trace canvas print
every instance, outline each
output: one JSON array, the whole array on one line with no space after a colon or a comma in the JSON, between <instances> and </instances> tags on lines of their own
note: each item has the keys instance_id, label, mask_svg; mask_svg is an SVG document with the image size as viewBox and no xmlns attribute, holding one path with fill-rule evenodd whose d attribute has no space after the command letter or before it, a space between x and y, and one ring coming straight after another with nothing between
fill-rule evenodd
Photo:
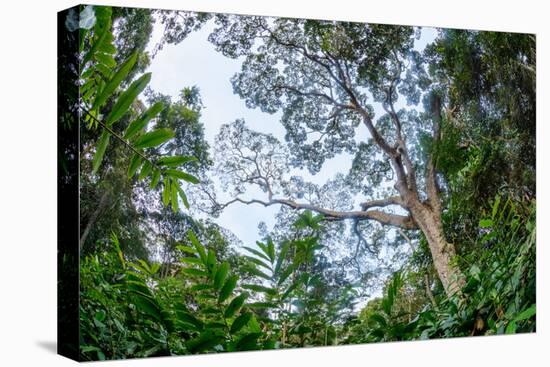
<instances>
[{"instance_id":1,"label":"canvas print","mask_svg":"<svg viewBox=\"0 0 550 367\"><path fill-rule=\"evenodd\" d=\"M81 5L58 13L58 84L59 353L83 361L330 346L536 332L536 143L536 42L533 34L323 20Z\"/></svg>"}]
</instances>

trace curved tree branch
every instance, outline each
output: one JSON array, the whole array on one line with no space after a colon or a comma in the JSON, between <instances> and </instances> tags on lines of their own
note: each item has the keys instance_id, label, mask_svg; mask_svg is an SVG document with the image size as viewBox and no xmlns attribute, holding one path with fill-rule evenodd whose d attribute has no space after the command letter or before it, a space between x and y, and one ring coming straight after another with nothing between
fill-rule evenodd
<instances>
[{"instance_id":1,"label":"curved tree branch","mask_svg":"<svg viewBox=\"0 0 550 367\"><path fill-rule=\"evenodd\" d=\"M404 229L416 229L418 228L411 216L406 216L388 213L378 210L339 211L323 208L312 204L304 203L299 203L295 201L286 199L272 199L268 201L264 201L256 199L246 200L238 197L218 206L221 210L232 204L238 202L248 205L253 204L259 204L265 206L280 205L284 205L297 210L310 210L324 215L326 220L333 221L339 221L348 219L361 220L374 220L382 224L396 227Z\"/></svg>"}]
</instances>

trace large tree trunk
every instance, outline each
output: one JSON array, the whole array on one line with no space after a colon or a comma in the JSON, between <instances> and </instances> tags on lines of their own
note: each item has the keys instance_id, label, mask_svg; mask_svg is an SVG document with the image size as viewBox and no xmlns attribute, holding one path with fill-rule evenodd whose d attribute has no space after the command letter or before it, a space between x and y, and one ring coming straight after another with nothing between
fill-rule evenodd
<instances>
[{"instance_id":1,"label":"large tree trunk","mask_svg":"<svg viewBox=\"0 0 550 367\"><path fill-rule=\"evenodd\" d=\"M457 265L452 262L452 258L456 255L455 246L451 243L447 242L443 230L440 213L432 208L427 204L416 201L410 208L411 213L418 226L425 236L429 246L435 268L446 292L448 296L459 294L465 282L464 277Z\"/></svg>"}]
</instances>

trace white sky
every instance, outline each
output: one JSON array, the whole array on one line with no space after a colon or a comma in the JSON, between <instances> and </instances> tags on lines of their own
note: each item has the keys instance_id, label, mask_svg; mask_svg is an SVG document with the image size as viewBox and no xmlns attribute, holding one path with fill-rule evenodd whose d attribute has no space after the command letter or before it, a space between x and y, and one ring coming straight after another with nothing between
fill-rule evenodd
<instances>
[{"instance_id":1,"label":"white sky","mask_svg":"<svg viewBox=\"0 0 550 367\"><path fill-rule=\"evenodd\" d=\"M283 142L285 130L279 121L280 114L271 115L256 109L252 110L247 108L243 100L233 94L230 78L240 70L240 61L228 58L217 52L207 38L214 26L211 21L199 31L191 33L184 41L177 45L166 45L152 60L148 71L152 72L150 86L154 91L171 96L175 101L183 88L195 85L199 88L202 100L205 107L202 111L201 121L205 128L205 137L212 149L215 138L222 124L228 123L240 118L244 118L248 127L256 131L272 134ZM279 211L279 206L267 207L235 203L225 209L215 222L231 231L246 245L250 246L260 239L258 233L258 225L262 220L270 229L274 222L274 216ZM339 172L347 172L351 166L351 155L343 154L325 162L321 172L312 177L307 171L300 172L306 179L315 183L322 184ZM415 43L415 48L422 49L435 38L436 32L434 28L424 28L421 39ZM161 38L164 26L158 22L153 29L153 34L149 44L149 49L155 46ZM357 139L363 139L367 137L366 129L361 125L357 134ZM374 106L378 117L383 112ZM246 196L254 194L262 195L262 193L252 191Z\"/></svg>"}]
</instances>

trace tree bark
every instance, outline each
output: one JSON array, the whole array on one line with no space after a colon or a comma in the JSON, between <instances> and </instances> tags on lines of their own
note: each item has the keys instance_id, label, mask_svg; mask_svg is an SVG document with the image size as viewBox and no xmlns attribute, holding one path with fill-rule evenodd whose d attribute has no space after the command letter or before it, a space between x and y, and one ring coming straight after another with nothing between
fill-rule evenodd
<instances>
[{"instance_id":1,"label":"tree bark","mask_svg":"<svg viewBox=\"0 0 550 367\"><path fill-rule=\"evenodd\" d=\"M452 260L456 253L454 245L446 240L442 226L440 213L424 203L416 202L409 207L413 218L424 235L428 243L435 268L446 292L448 296L456 295L460 294L462 286L465 284L464 276L458 267Z\"/></svg>"}]
</instances>

